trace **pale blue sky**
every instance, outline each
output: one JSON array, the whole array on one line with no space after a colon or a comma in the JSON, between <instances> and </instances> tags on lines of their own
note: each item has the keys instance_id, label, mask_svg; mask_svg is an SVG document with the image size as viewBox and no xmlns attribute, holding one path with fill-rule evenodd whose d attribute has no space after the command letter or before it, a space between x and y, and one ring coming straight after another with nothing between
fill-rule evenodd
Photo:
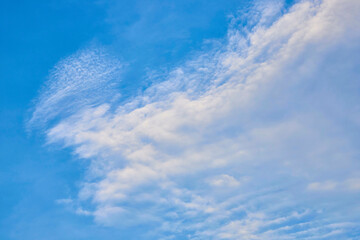
<instances>
[{"instance_id":1,"label":"pale blue sky","mask_svg":"<svg viewBox=\"0 0 360 240\"><path fill-rule=\"evenodd\" d=\"M262 1L258 0L230 1L97 1L68 0L64 1L1 1L0 6L0 133L0 239L72 239L263 239L360 239L360 153L359 149L360 135L360 62L360 3L356 0Z\"/></svg>"}]
</instances>

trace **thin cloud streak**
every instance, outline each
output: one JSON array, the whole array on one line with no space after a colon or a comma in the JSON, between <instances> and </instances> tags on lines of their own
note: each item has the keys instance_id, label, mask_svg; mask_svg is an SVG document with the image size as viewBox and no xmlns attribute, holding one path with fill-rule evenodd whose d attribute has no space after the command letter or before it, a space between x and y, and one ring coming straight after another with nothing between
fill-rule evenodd
<instances>
[{"instance_id":1,"label":"thin cloud streak","mask_svg":"<svg viewBox=\"0 0 360 240\"><path fill-rule=\"evenodd\" d=\"M31 118L28 123L30 128L42 126L58 117L65 117L75 113L79 109L90 106L95 105L114 100L119 97L114 90L119 82L122 65L119 60L110 55L105 48L92 44L88 47L80 50L74 54L60 61L51 71L48 79L39 96L35 101L35 108Z\"/></svg>"}]
</instances>

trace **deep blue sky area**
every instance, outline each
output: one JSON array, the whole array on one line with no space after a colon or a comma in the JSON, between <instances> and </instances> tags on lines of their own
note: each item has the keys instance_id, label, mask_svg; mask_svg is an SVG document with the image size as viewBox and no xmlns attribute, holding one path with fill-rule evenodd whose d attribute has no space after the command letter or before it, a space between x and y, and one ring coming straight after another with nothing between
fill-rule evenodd
<instances>
[{"instance_id":1,"label":"deep blue sky area","mask_svg":"<svg viewBox=\"0 0 360 240\"><path fill-rule=\"evenodd\" d=\"M44 140L41 134L27 131L25 123L29 116L33 101L52 67L61 59L92 42L96 42L112 48L119 58L131 66L124 74L125 81L121 85L130 92L135 91L145 77L146 69L167 68L174 64L192 51L200 49L204 40L220 38L226 34L229 15L243 4L238 1L228 1L224 4L217 1L133 1L76 1L71 0L61 1L16 1L1 1L0 6L0 135L0 239L117 239L120 233L115 230L106 238L107 231L92 222L90 218L76 215L56 203L56 199L71 197L75 195L78 187L76 183L83 174L81 170L85 163L77 160L68 152L44 145Z\"/></svg>"},{"instance_id":2,"label":"deep blue sky area","mask_svg":"<svg viewBox=\"0 0 360 240\"><path fill-rule=\"evenodd\" d=\"M1 222L0 239L81 239L81 237L76 237L77 233L68 229L72 225L81 224L83 218L75 219L65 211L59 210L56 205L55 199L72 193L74 187L69 181L76 180L79 175L77 162L73 161L67 153L51 152L45 147L42 138L26 132L25 123L32 101L46 78L49 70L58 60L74 51L85 42L92 38L93 34L99 33L104 26L102 20L105 14L104 9L92 3L65 1L61 4L56 1L1 1L0 40L1 49L0 92L0 126L1 192L0 208ZM63 235L69 233L68 237Z\"/></svg>"}]
</instances>

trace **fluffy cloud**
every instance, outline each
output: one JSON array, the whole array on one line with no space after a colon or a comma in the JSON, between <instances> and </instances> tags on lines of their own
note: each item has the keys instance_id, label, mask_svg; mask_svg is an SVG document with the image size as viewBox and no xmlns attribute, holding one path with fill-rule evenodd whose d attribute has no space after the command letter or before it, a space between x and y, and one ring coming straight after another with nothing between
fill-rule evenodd
<instances>
[{"instance_id":1,"label":"fluffy cloud","mask_svg":"<svg viewBox=\"0 0 360 240\"><path fill-rule=\"evenodd\" d=\"M359 195L358 179L360 173L358 144L360 123L359 78L360 2L355 0L325 0L321 1L301 1L285 11L276 1L259 10L255 9L247 15L248 26L242 27L236 24L242 19L234 19L223 47L202 54L170 72L167 79L150 87L141 94L120 102L116 100L116 91L109 86L118 80L119 62L93 48L80 52L58 64L36 106L32 121L58 117L56 124L50 124L46 133L49 142L61 142L73 148L80 158L90 159L89 181L84 182L77 201L91 208L77 211L93 215L98 223L113 226L126 226L136 224L152 226L152 231L143 234L156 239L163 237L198 239L336 239L358 231L354 226L359 223L359 209L355 200ZM351 191L338 195L338 181L345 182ZM67 115L59 114L59 109L65 109Z\"/></svg>"}]
</instances>

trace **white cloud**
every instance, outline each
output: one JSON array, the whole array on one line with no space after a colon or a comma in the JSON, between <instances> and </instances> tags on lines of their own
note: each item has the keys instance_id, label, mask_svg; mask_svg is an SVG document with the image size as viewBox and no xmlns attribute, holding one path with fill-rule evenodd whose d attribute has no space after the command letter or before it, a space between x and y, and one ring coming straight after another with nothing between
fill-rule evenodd
<instances>
[{"instance_id":1,"label":"white cloud","mask_svg":"<svg viewBox=\"0 0 360 240\"><path fill-rule=\"evenodd\" d=\"M87 106L97 105L103 101L112 101L119 97L114 90L119 80L119 76L122 65L117 59L113 57L102 47L91 44L88 48L82 49L70 56L60 61L50 72L49 78L41 92L40 96L36 100L36 106L33 112L32 117L29 121L29 127L41 126L47 122L52 120L57 117L65 117L75 113L80 109Z\"/></svg>"},{"instance_id":2,"label":"white cloud","mask_svg":"<svg viewBox=\"0 0 360 240\"><path fill-rule=\"evenodd\" d=\"M216 176L212 178L208 181L210 185L217 187L236 187L240 185L241 183L236 179L232 176L225 174L221 174L223 175Z\"/></svg>"},{"instance_id":3,"label":"white cloud","mask_svg":"<svg viewBox=\"0 0 360 240\"><path fill-rule=\"evenodd\" d=\"M337 181L329 180L322 182L313 182L308 185L308 190L313 191L338 191L359 191L360 189L360 179L356 178L351 178L341 181Z\"/></svg>"},{"instance_id":4,"label":"white cloud","mask_svg":"<svg viewBox=\"0 0 360 240\"><path fill-rule=\"evenodd\" d=\"M354 177L353 179L349 179L345 182L345 186L346 185L348 189L355 191L360 191L360 179L358 178L355 179Z\"/></svg>"},{"instance_id":5,"label":"white cloud","mask_svg":"<svg viewBox=\"0 0 360 240\"><path fill-rule=\"evenodd\" d=\"M308 189L310 190L319 191L327 191L334 190L337 186L339 184L333 181L327 181L325 182L317 182L311 183L308 185Z\"/></svg>"},{"instance_id":6,"label":"white cloud","mask_svg":"<svg viewBox=\"0 0 360 240\"><path fill-rule=\"evenodd\" d=\"M192 239L305 239L318 239L348 233L343 218L327 219L331 214L321 214L318 209L334 206L327 211L337 211L344 198L354 197L350 191L347 196L319 201L306 190L336 190L336 181L345 181L350 173L357 179L360 166L357 160L360 155L355 142L360 139L353 132L359 130L359 65L358 61L360 33L360 2L352 0L326 0L322 1L302 1L295 5L285 14L280 14L281 7L265 8L257 24L248 29L230 28L226 44L219 50L203 54L172 71L166 80L151 87L143 93L119 105L110 100L117 96L113 90L103 91L112 82L120 64L112 58L105 57L96 50L77 54L59 63L47 88L40 96L32 121L45 117L45 121L55 116L63 106L71 116L61 117L57 124L48 128L47 135L49 142L63 142L72 147L79 157L91 159L88 180L78 196L80 201L89 201L96 209L92 212L97 222L107 225L144 224L151 221L159 223L160 228L154 230L159 238L165 233L186 234ZM353 212L344 220L356 222L360 214ZM349 188L357 188L356 180L348 180ZM305 215L293 209L304 209ZM84 95L91 103L82 102ZM212 186L229 186L220 189ZM247 182L241 180L251 175Z\"/></svg>"}]
</instances>

